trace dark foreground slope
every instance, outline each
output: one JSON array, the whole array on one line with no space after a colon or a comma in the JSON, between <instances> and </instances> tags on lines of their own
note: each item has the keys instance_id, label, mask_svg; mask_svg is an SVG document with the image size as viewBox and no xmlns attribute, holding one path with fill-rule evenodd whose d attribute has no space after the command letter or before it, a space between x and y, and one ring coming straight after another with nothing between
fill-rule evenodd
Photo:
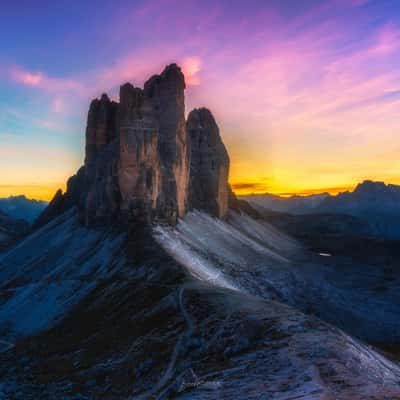
<instances>
[{"instance_id":1,"label":"dark foreground slope","mask_svg":"<svg viewBox=\"0 0 400 400\"><path fill-rule=\"evenodd\" d=\"M12 196L5 198L0 198L0 210L15 220L24 220L31 225L38 216L47 206L47 202L38 200L30 199L21 194L17 196Z\"/></svg>"},{"instance_id":2,"label":"dark foreground slope","mask_svg":"<svg viewBox=\"0 0 400 400\"><path fill-rule=\"evenodd\" d=\"M398 258L384 257L385 247L381 243L380 256L377 248L365 248L366 257L357 257L345 253L345 249L340 253L326 254L326 248L321 248L319 252L311 251L298 241L287 236L261 219L256 220L246 215L231 212L227 221L220 221L200 212L188 214L176 227L157 227L157 240L169 253L195 275L220 286L231 287L256 295L267 300L272 299L288 304L301 311L315 315L354 336L383 348L400 348L400 279Z\"/></svg>"},{"instance_id":3,"label":"dark foreground slope","mask_svg":"<svg viewBox=\"0 0 400 400\"><path fill-rule=\"evenodd\" d=\"M19 239L29 231L29 226L27 222L21 220L17 220L4 213L0 209L0 252L10 247Z\"/></svg>"},{"instance_id":4,"label":"dark foreground slope","mask_svg":"<svg viewBox=\"0 0 400 400\"><path fill-rule=\"evenodd\" d=\"M0 259L1 283L0 324L2 335L0 374L0 388L3 398L26 399L98 399L169 399L285 399L365 399L400 398L400 372L397 366L363 344L335 328L276 301L281 295L279 286L273 287L261 273L262 265L239 281L211 257L209 266L199 256L192 258L194 264L185 264L185 252L171 254L171 244L165 234L173 229L163 226L156 228L156 242L147 227L133 224L127 232L121 233L116 227L94 231L81 226L75 213L71 210L37 232ZM280 234L270 235L264 244L243 229L240 238L241 248L234 249L233 237L225 235L227 246L221 248L222 256L239 258L251 254L265 260L265 271L272 261L281 265L273 250L287 245L288 254L294 251L292 242L282 244ZM238 229L241 220L235 219L230 223L214 221L226 234L228 229ZM263 288L263 297L252 293L251 278ZM186 224L193 226L194 222L189 215ZM176 240L177 250L182 249L180 241Z\"/></svg>"}]
</instances>

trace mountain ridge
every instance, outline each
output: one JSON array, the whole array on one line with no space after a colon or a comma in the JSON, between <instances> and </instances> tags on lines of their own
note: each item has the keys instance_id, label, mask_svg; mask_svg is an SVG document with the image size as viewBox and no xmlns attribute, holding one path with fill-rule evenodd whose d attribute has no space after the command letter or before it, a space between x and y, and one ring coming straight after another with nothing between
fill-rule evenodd
<instances>
[{"instance_id":1,"label":"mountain ridge","mask_svg":"<svg viewBox=\"0 0 400 400\"><path fill-rule=\"evenodd\" d=\"M279 212L291 212L297 214L331 212L337 210L343 212L346 208L353 213L361 212L368 208L382 213L388 212L387 208L388 202L393 202L393 209L400 214L400 185L390 184L386 184L380 181L365 180L358 184L353 191L347 191L332 195L326 192L308 195L295 195L288 197L284 197L270 193L243 195L238 197L246 200L255 205ZM353 203L353 207L349 204L344 203Z\"/></svg>"},{"instance_id":2,"label":"mountain ridge","mask_svg":"<svg viewBox=\"0 0 400 400\"><path fill-rule=\"evenodd\" d=\"M24 195L15 195L3 198L0 198L0 210L9 215L11 218L19 220L24 220L31 224L32 224L48 204L47 202L42 200L30 199Z\"/></svg>"},{"instance_id":3,"label":"mountain ridge","mask_svg":"<svg viewBox=\"0 0 400 400\"><path fill-rule=\"evenodd\" d=\"M3 251L10 247L19 239L20 239L29 232L29 224L24 220L19 219L19 220L13 218L8 215L1 210L0 211L0 251Z\"/></svg>"}]
</instances>

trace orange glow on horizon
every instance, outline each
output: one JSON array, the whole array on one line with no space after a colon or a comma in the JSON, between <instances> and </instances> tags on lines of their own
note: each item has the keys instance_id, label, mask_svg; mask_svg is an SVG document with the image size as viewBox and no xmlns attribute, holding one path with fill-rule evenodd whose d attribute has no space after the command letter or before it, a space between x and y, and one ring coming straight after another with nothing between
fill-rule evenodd
<instances>
[{"instance_id":1,"label":"orange glow on horizon","mask_svg":"<svg viewBox=\"0 0 400 400\"><path fill-rule=\"evenodd\" d=\"M61 184L59 185L50 185L46 186L36 185L0 185L0 198L8 197L10 196L25 195L27 198L31 199L47 201L49 202L54 196L57 190L61 188L64 192L65 188L65 184Z\"/></svg>"},{"instance_id":2,"label":"orange glow on horizon","mask_svg":"<svg viewBox=\"0 0 400 400\"><path fill-rule=\"evenodd\" d=\"M300 188L289 188L285 189L280 186L276 187L263 184L263 182L255 183L251 181L243 182L231 181L231 186L236 195L264 194L267 193L278 195L283 197L287 197L295 195L299 195L304 196L314 194L318 194L326 192L333 195L346 191L352 191L359 182L346 186L308 189ZM53 198L57 190L61 188L64 192L66 185L65 184L45 185L0 185L0 198L12 196L23 195L31 199L49 201Z\"/></svg>"},{"instance_id":3,"label":"orange glow on horizon","mask_svg":"<svg viewBox=\"0 0 400 400\"><path fill-rule=\"evenodd\" d=\"M288 188L287 190L283 190L281 186L275 188L270 186L264 186L262 183L258 184L250 181L248 182L237 182L233 181L231 184L232 189L236 195L267 194L265 193L277 195L283 197L289 197L294 195L305 196L315 194L327 193L334 195L346 191L353 191L358 182L356 184L340 187L317 188L311 189L297 188ZM0 185L0 198L12 196L24 195L28 198L37 200L50 201L54 196L56 192L60 188L65 192L65 184L59 185L50 185L46 186L34 185Z\"/></svg>"},{"instance_id":4,"label":"orange glow on horizon","mask_svg":"<svg viewBox=\"0 0 400 400\"><path fill-rule=\"evenodd\" d=\"M347 191L353 191L359 182L351 184L345 186L329 187L301 188L291 187L285 188L280 185L275 187L276 186L264 185L261 181L260 183L254 182L237 182L233 181L231 184L232 189L236 195L267 194L272 194L277 195L283 197L288 197L296 195L301 196L306 196L316 194L327 193L334 195Z\"/></svg>"},{"instance_id":5,"label":"orange glow on horizon","mask_svg":"<svg viewBox=\"0 0 400 400\"><path fill-rule=\"evenodd\" d=\"M259 182L251 181L243 181L239 182L231 179L231 187L235 194L239 196L259 194L272 194L284 197L290 197L295 195L300 196L306 196L316 194L328 193L334 195L347 191L353 191L357 185L362 182L362 178L360 181L344 186L307 188L295 187L290 187L286 188L281 186L274 186L266 184L261 179ZM23 195L31 199L47 201L51 201L58 189L65 191L67 185L66 184L50 185L0 185L0 198L12 196ZM385 183L400 184L400 180L396 181L385 181ZM371 179L378 181L384 181L381 179Z\"/></svg>"}]
</instances>

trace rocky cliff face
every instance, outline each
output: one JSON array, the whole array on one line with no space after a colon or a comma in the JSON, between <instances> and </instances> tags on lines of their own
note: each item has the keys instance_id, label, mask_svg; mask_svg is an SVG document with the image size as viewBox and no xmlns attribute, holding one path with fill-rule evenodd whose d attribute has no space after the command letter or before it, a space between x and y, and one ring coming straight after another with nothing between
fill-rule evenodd
<instances>
[{"instance_id":1,"label":"rocky cliff face","mask_svg":"<svg viewBox=\"0 0 400 400\"><path fill-rule=\"evenodd\" d=\"M229 171L229 156L221 139L218 127L213 116L207 108L194 109L189 115L187 122L187 130L189 138L191 151L190 177L189 190L189 203L191 208L204 210L218 217L224 217L228 210L228 203L229 187L228 183Z\"/></svg>"},{"instance_id":2,"label":"rocky cliff face","mask_svg":"<svg viewBox=\"0 0 400 400\"><path fill-rule=\"evenodd\" d=\"M161 167L158 153L159 139L159 131L154 110L149 100L144 97L144 91L129 84L125 84L120 91L120 107L119 111L120 129L120 136L119 151L120 161L118 175L118 180L121 197L121 212L137 214L147 211L151 212L156 209L158 196L160 192L161 176Z\"/></svg>"},{"instance_id":3,"label":"rocky cliff face","mask_svg":"<svg viewBox=\"0 0 400 400\"><path fill-rule=\"evenodd\" d=\"M154 111L159 131L159 157L162 168L161 172L162 178L160 195L158 201L158 209L161 213L160 217L166 217L171 220L175 220L177 216L182 216L186 213L189 172L189 154L187 134L185 126L185 108L184 95L185 83L183 74L177 66L174 64L167 67L161 75L155 75L146 82L144 86L145 97L149 99Z\"/></svg>"},{"instance_id":4,"label":"rocky cliff face","mask_svg":"<svg viewBox=\"0 0 400 400\"><path fill-rule=\"evenodd\" d=\"M127 83L121 86L119 103L110 100L105 94L99 99L93 100L89 109L86 132L86 148L85 165L69 180L66 194L58 193L35 225L39 226L73 206L78 206L81 221L87 226L106 225L118 220L140 219L150 221L157 219L173 224L190 209L202 209L218 217L226 216L228 208L228 191L229 157L220 137L218 127L211 113L206 109L193 110L185 122L184 76L177 64L171 64L159 75L155 75L148 80L142 89Z\"/></svg>"},{"instance_id":5,"label":"rocky cliff face","mask_svg":"<svg viewBox=\"0 0 400 400\"><path fill-rule=\"evenodd\" d=\"M119 116L120 126L120 160L119 181L121 196L121 211L155 217L175 222L177 218L185 214L187 205L188 168L189 156L185 126L184 84L184 77L179 67L173 64L167 67L161 74L152 77L145 83L143 91L128 84L121 87Z\"/></svg>"}]
</instances>

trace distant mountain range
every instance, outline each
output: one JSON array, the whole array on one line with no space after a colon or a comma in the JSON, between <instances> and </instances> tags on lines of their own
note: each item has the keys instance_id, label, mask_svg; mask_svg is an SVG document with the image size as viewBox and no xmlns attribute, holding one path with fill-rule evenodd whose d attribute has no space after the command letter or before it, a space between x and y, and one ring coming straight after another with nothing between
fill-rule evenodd
<instances>
[{"instance_id":1,"label":"distant mountain range","mask_svg":"<svg viewBox=\"0 0 400 400\"><path fill-rule=\"evenodd\" d=\"M18 239L28 232L29 228L29 224L22 220L17 220L10 217L4 213L0 209L0 251L4 250L10 246Z\"/></svg>"},{"instance_id":2,"label":"distant mountain range","mask_svg":"<svg viewBox=\"0 0 400 400\"><path fill-rule=\"evenodd\" d=\"M267 210L275 212L283 212L297 214L305 214L315 212L324 200L331 197L328 193L324 193L306 196L295 195L290 197L283 197L268 193L263 194L254 194L242 196L239 196L239 198L247 201L254 207L260 211L264 211Z\"/></svg>"},{"instance_id":3,"label":"distant mountain range","mask_svg":"<svg viewBox=\"0 0 400 400\"><path fill-rule=\"evenodd\" d=\"M26 221L31 225L38 216L46 207L48 203L44 201L29 199L23 195L19 195L17 196L12 196L5 198L0 198L0 211L7 215L13 219Z\"/></svg>"},{"instance_id":4,"label":"distant mountain range","mask_svg":"<svg viewBox=\"0 0 400 400\"><path fill-rule=\"evenodd\" d=\"M337 195L332 195L325 193L307 196L294 196L286 198L270 194L254 195L242 196L241 198L247 201L260 212L267 214L272 212L291 214L295 216L314 215L349 216L356 217L361 221L369 226L367 230L370 235L393 239L400 239L400 186L381 182L376 182L367 180L357 185L353 192L344 192Z\"/></svg>"},{"instance_id":5,"label":"distant mountain range","mask_svg":"<svg viewBox=\"0 0 400 400\"><path fill-rule=\"evenodd\" d=\"M329 196L324 199L317 208L320 211L325 211L343 213L356 216L396 215L400 215L400 186L389 184L387 185L382 182L365 181L359 184L353 192L345 192L335 196Z\"/></svg>"},{"instance_id":6,"label":"distant mountain range","mask_svg":"<svg viewBox=\"0 0 400 400\"><path fill-rule=\"evenodd\" d=\"M353 192L347 191L334 196L327 193L315 194L307 196L301 196L283 197L271 194L256 194L241 196L242 199L246 200L255 207L259 209L277 212L285 212L295 214L308 214L332 212L358 216L363 216L367 214L381 214L385 215L390 214L400 214L400 186L367 180L357 185Z\"/></svg>"}]
</instances>

